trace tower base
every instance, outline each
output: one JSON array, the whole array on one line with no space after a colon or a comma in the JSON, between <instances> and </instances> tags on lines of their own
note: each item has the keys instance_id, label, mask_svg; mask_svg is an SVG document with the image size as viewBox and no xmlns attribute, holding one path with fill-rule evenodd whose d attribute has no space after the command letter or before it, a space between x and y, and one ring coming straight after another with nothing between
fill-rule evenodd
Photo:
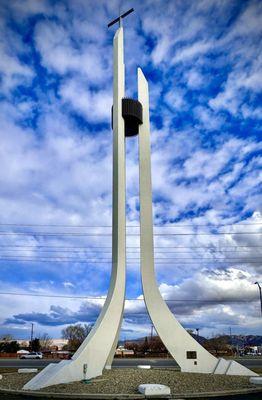
<instances>
[{"instance_id":1,"label":"tower base","mask_svg":"<svg viewBox=\"0 0 262 400\"><path fill-rule=\"evenodd\" d=\"M38 390L52 385L56 385L65 383L69 383L75 381L80 381L84 379L90 379L100 375L102 375L102 368L97 367L89 369L85 375L84 370L84 363L79 360L64 360L56 364L52 363L46 367L32 379L24 385L23 390Z\"/></svg>"},{"instance_id":2,"label":"tower base","mask_svg":"<svg viewBox=\"0 0 262 400\"><path fill-rule=\"evenodd\" d=\"M94 369L90 368L90 373L84 374L83 370L83 363L78 360L64 360L56 364L50 364L26 384L24 385L23 390L36 390L53 385L68 383L75 381L80 381L83 379L90 379L100 375L102 375L102 369L96 368ZM233 360L227 360L222 358L218 358L214 371L204 372L207 373L225 375L253 376L257 376L259 375ZM194 370L181 368L181 372L186 372L190 373L195 372L201 372Z\"/></svg>"}]
</instances>

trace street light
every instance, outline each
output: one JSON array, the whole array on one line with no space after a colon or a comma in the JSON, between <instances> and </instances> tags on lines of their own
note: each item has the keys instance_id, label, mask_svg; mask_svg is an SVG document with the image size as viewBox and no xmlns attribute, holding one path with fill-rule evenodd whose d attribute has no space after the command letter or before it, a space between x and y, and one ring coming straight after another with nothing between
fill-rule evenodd
<instances>
[{"instance_id":1,"label":"street light","mask_svg":"<svg viewBox=\"0 0 262 400\"><path fill-rule=\"evenodd\" d=\"M255 282L254 284L258 285L259 291L260 300L261 312L261 318L262 316L262 290L260 285L259 282Z\"/></svg>"}]
</instances>

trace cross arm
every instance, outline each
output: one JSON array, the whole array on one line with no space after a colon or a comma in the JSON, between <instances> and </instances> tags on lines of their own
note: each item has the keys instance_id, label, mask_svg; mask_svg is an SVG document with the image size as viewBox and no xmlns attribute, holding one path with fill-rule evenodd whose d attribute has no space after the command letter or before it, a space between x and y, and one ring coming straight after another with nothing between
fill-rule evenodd
<instances>
[{"instance_id":1,"label":"cross arm","mask_svg":"<svg viewBox=\"0 0 262 400\"><path fill-rule=\"evenodd\" d=\"M122 14L117 18L113 20L108 24L108 28L115 24L115 23L120 22L120 20L124 18L134 11L134 8L129 9L127 12L126 12Z\"/></svg>"}]
</instances>

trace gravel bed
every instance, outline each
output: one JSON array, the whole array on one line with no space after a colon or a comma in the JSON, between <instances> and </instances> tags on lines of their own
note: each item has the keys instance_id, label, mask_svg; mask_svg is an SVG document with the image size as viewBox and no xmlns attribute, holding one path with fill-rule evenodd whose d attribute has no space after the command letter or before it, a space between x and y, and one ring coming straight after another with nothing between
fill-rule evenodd
<instances>
[{"instance_id":1,"label":"gravel bed","mask_svg":"<svg viewBox=\"0 0 262 400\"><path fill-rule=\"evenodd\" d=\"M138 393L138 385L144 383L157 383L166 385L170 387L172 394L181 393L191 393L212 392L241 389L254 388L249 382L249 377L206 374L188 373L182 373L170 368L164 369L139 370L134 368L126 369L114 369L104 371L103 375L93 379L87 383L81 382L75 382L67 384L56 385L41 389L41 392L66 393L92 393L114 394L118 393L127 394L134 394ZM27 374L9 373L3 375L3 379L0 382L0 388L18 390L22 389L23 385L32 378L36 374Z\"/></svg>"}]
</instances>

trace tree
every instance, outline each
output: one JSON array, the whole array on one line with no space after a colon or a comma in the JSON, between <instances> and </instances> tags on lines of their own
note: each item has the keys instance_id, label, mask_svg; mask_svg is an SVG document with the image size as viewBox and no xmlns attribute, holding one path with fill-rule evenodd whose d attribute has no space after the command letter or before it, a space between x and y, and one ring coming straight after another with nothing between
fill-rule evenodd
<instances>
[{"instance_id":1,"label":"tree","mask_svg":"<svg viewBox=\"0 0 262 400\"><path fill-rule=\"evenodd\" d=\"M52 340L47 333L44 333L44 334L40 336L39 341L40 339L40 344L41 350L46 350L50 349L50 348L52 345Z\"/></svg>"},{"instance_id":2,"label":"tree","mask_svg":"<svg viewBox=\"0 0 262 400\"><path fill-rule=\"evenodd\" d=\"M206 340L203 344L203 346L208 350L214 351L217 356L219 352L228 352L229 348L228 342L226 336L219 336Z\"/></svg>"},{"instance_id":3,"label":"tree","mask_svg":"<svg viewBox=\"0 0 262 400\"><path fill-rule=\"evenodd\" d=\"M92 327L91 325L85 325L78 324L74 325L70 325L66 327L66 328L62 330L62 338L68 340L68 349L72 351L76 351L91 331Z\"/></svg>"},{"instance_id":4,"label":"tree","mask_svg":"<svg viewBox=\"0 0 262 400\"><path fill-rule=\"evenodd\" d=\"M145 354L148 350L149 348L148 339L149 338L145 337L144 342L139 346L139 350Z\"/></svg>"},{"instance_id":5,"label":"tree","mask_svg":"<svg viewBox=\"0 0 262 400\"><path fill-rule=\"evenodd\" d=\"M0 342L0 352L11 353L16 353L19 349L20 348L18 343L17 342L17 341L4 341Z\"/></svg>"},{"instance_id":6,"label":"tree","mask_svg":"<svg viewBox=\"0 0 262 400\"><path fill-rule=\"evenodd\" d=\"M125 348L128 350L133 350L135 355L136 353L137 355L139 348L139 347L138 343L134 342L126 342L125 344Z\"/></svg>"},{"instance_id":7,"label":"tree","mask_svg":"<svg viewBox=\"0 0 262 400\"><path fill-rule=\"evenodd\" d=\"M149 341L149 348L151 352L156 353L167 353L167 350L165 346L159 336L153 336Z\"/></svg>"},{"instance_id":8,"label":"tree","mask_svg":"<svg viewBox=\"0 0 262 400\"><path fill-rule=\"evenodd\" d=\"M29 345L27 341L22 341L24 342L20 342L20 347L21 349L25 349L28 348L28 344Z\"/></svg>"},{"instance_id":9,"label":"tree","mask_svg":"<svg viewBox=\"0 0 262 400\"><path fill-rule=\"evenodd\" d=\"M30 347L33 352L39 352L40 350L40 340L37 338L36 338L31 341L30 342Z\"/></svg>"}]
</instances>

